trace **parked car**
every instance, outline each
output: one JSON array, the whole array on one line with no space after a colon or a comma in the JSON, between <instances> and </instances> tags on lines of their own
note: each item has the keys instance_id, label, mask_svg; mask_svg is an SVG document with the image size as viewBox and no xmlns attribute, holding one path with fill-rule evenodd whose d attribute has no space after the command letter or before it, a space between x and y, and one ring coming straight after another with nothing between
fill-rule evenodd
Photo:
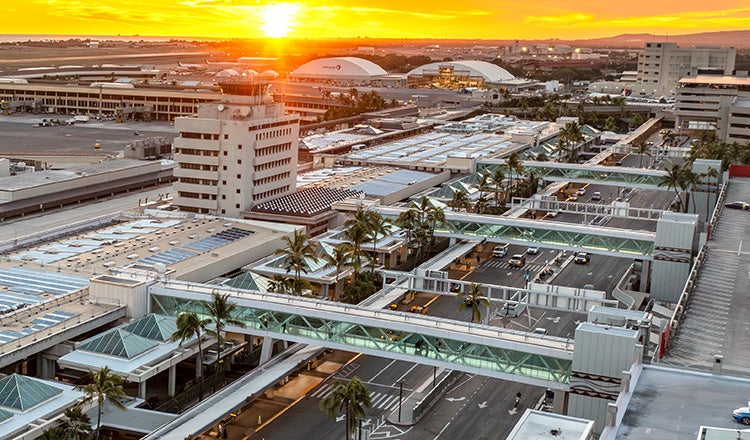
<instances>
[{"instance_id":1,"label":"parked car","mask_svg":"<svg viewBox=\"0 0 750 440\"><path fill-rule=\"evenodd\" d=\"M592 194L591 200L594 201L600 201L601 199L601 193L598 191Z\"/></svg>"},{"instance_id":2,"label":"parked car","mask_svg":"<svg viewBox=\"0 0 750 440\"><path fill-rule=\"evenodd\" d=\"M423 314L427 314L427 312L428 308L424 306L418 305L414 305L410 307L410 312L414 313Z\"/></svg>"},{"instance_id":3,"label":"parked car","mask_svg":"<svg viewBox=\"0 0 750 440\"><path fill-rule=\"evenodd\" d=\"M532 333L539 335L548 335L548 330L545 328L538 327L533 330Z\"/></svg>"},{"instance_id":4,"label":"parked car","mask_svg":"<svg viewBox=\"0 0 750 440\"><path fill-rule=\"evenodd\" d=\"M506 254L507 255L509 245L506 243L498 245L493 249L493 257L503 258Z\"/></svg>"},{"instance_id":5,"label":"parked car","mask_svg":"<svg viewBox=\"0 0 750 440\"><path fill-rule=\"evenodd\" d=\"M540 252L540 248L537 246L530 246L529 248L528 246L527 253L529 255L536 255Z\"/></svg>"},{"instance_id":6,"label":"parked car","mask_svg":"<svg viewBox=\"0 0 750 440\"><path fill-rule=\"evenodd\" d=\"M577 264L587 264L590 260L590 256L586 253L578 253L574 258L574 262Z\"/></svg>"},{"instance_id":7,"label":"parked car","mask_svg":"<svg viewBox=\"0 0 750 440\"><path fill-rule=\"evenodd\" d=\"M726 202L725 207L735 209L746 210L750 210L750 203L740 201L736 201L734 202L727 203Z\"/></svg>"},{"instance_id":8,"label":"parked car","mask_svg":"<svg viewBox=\"0 0 750 440\"><path fill-rule=\"evenodd\" d=\"M586 189L584 188L579 188L576 193L578 196L582 196L586 194Z\"/></svg>"},{"instance_id":9,"label":"parked car","mask_svg":"<svg viewBox=\"0 0 750 440\"><path fill-rule=\"evenodd\" d=\"M526 258L525 256L520 254L515 254L517 255L514 255L510 258L509 263L512 266L518 267L522 267L524 266L526 262Z\"/></svg>"},{"instance_id":10,"label":"parked car","mask_svg":"<svg viewBox=\"0 0 750 440\"><path fill-rule=\"evenodd\" d=\"M732 416L734 420L745 425L750 425L750 407L741 407L733 410L732 412Z\"/></svg>"},{"instance_id":11,"label":"parked car","mask_svg":"<svg viewBox=\"0 0 750 440\"><path fill-rule=\"evenodd\" d=\"M578 201L578 195L576 194L571 194L568 199L569 201L573 201L574 202Z\"/></svg>"},{"instance_id":12,"label":"parked car","mask_svg":"<svg viewBox=\"0 0 750 440\"><path fill-rule=\"evenodd\" d=\"M556 218L560 213L560 210L552 210L554 211L549 211L547 215L552 218Z\"/></svg>"},{"instance_id":13,"label":"parked car","mask_svg":"<svg viewBox=\"0 0 750 440\"><path fill-rule=\"evenodd\" d=\"M394 302L390 304L389 307L390 310L397 310L398 308L398 304L395 302Z\"/></svg>"}]
</instances>

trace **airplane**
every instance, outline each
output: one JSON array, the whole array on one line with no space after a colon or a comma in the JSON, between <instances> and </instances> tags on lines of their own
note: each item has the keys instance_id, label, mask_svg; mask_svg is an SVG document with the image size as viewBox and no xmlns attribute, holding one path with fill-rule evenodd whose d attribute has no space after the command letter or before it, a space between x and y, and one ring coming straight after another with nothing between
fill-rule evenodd
<instances>
[{"instance_id":1,"label":"airplane","mask_svg":"<svg viewBox=\"0 0 750 440\"><path fill-rule=\"evenodd\" d=\"M209 66L202 64L190 64L178 62L178 66L175 70L178 72L201 72L206 70Z\"/></svg>"}]
</instances>

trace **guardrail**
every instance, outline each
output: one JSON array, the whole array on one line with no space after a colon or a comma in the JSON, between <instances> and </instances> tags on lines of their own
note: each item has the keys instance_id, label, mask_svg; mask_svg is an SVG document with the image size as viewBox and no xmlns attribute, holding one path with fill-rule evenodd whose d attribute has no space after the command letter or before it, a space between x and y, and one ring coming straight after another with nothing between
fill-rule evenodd
<instances>
[{"instance_id":1,"label":"guardrail","mask_svg":"<svg viewBox=\"0 0 750 440\"><path fill-rule=\"evenodd\" d=\"M0 252L10 252L20 247L29 246L56 238L60 236L79 231L87 228L98 227L111 223L114 219L120 216L122 212L118 211L119 212L107 214L46 230L0 242Z\"/></svg>"}]
</instances>

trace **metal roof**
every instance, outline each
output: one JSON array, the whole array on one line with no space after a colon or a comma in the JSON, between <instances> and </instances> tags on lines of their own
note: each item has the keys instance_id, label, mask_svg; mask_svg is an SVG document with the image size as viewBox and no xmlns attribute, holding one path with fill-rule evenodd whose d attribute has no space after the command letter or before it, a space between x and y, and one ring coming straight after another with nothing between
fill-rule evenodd
<instances>
[{"instance_id":1,"label":"metal roof","mask_svg":"<svg viewBox=\"0 0 750 440\"><path fill-rule=\"evenodd\" d=\"M115 330L96 336L80 344L77 349L115 356L117 357L131 359L149 350L158 345L158 343L133 333L120 329Z\"/></svg>"},{"instance_id":2,"label":"metal roof","mask_svg":"<svg viewBox=\"0 0 750 440\"><path fill-rule=\"evenodd\" d=\"M226 245L235 241L246 237L255 233L254 231L237 228L234 227L218 233L195 241L184 245L185 248L188 248L201 251L207 251Z\"/></svg>"},{"instance_id":3,"label":"metal roof","mask_svg":"<svg viewBox=\"0 0 750 440\"><path fill-rule=\"evenodd\" d=\"M124 329L126 331L148 339L164 342L169 340L172 334L177 331L176 319L154 314L150 314L127 325Z\"/></svg>"},{"instance_id":4,"label":"metal roof","mask_svg":"<svg viewBox=\"0 0 750 440\"><path fill-rule=\"evenodd\" d=\"M21 411L25 411L57 395L63 393L61 389L49 385L29 377L16 374L13 374L0 380L0 407Z\"/></svg>"}]
</instances>

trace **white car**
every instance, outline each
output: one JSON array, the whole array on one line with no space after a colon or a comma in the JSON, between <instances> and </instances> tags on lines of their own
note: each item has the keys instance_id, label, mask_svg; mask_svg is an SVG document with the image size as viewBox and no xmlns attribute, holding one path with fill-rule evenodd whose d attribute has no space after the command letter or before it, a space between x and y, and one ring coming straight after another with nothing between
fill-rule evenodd
<instances>
[{"instance_id":1,"label":"white car","mask_svg":"<svg viewBox=\"0 0 750 440\"><path fill-rule=\"evenodd\" d=\"M527 254L531 255L535 255L539 253L540 252L540 248L537 246L529 246L527 250Z\"/></svg>"},{"instance_id":2,"label":"white car","mask_svg":"<svg viewBox=\"0 0 750 440\"><path fill-rule=\"evenodd\" d=\"M586 189L584 188L579 188L576 193L578 196L582 196L586 194Z\"/></svg>"}]
</instances>

